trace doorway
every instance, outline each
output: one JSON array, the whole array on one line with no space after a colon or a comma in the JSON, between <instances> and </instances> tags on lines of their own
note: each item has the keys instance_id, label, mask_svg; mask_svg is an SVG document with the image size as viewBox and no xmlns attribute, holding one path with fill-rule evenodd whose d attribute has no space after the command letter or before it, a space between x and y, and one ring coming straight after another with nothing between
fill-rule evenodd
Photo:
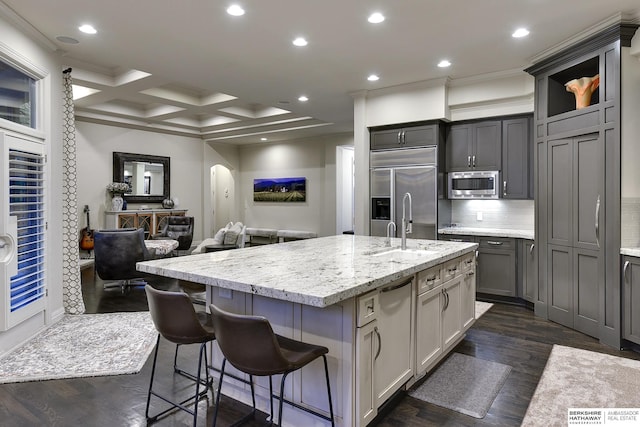
<instances>
[{"instance_id":1,"label":"doorway","mask_svg":"<svg viewBox=\"0 0 640 427\"><path fill-rule=\"evenodd\" d=\"M346 232L353 232L355 229L355 199L354 195L355 175L354 146L338 146L336 149L336 234L342 234Z\"/></svg>"},{"instance_id":2,"label":"doorway","mask_svg":"<svg viewBox=\"0 0 640 427\"><path fill-rule=\"evenodd\" d=\"M214 235L216 231L223 227L229 222L234 220L233 215L233 209L235 197L235 183L231 172L227 167L217 164L210 168L210 195L212 219L211 224L211 235Z\"/></svg>"}]
</instances>

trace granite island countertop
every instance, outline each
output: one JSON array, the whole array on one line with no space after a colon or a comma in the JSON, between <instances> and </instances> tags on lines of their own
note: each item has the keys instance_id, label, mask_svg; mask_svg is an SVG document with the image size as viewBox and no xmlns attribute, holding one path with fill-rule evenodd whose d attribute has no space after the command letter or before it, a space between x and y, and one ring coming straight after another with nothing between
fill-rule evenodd
<instances>
[{"instance_id":1,"label":"granite island countertop","mask_svg":"<svg viewBox=\"0 0 640 427\"><path fill-rule=\"evenodd\" d=\"M319 238L178 257L167 258L137 263L137 270L144 272L214 286L317 307L326 307L348 299L459 256L474 251L478 245L474 243L468 243L413 239L407 239L407 248L428 251L421 253L403 252L384 253L391 249L400 247L400 238L391 238L391 248L385 246L385 238L354 235L338 235Z\"/></svg>"},{"instance_id":2,"label":"granite island countertop","mask_svg":"<svg viewBox=\"0 0 640 427\"><path fill-rule=\"evenodd\" d=\"M495 228L466 227L462 226L456 226L454 227L438 228L438 233L450 235L466 235L475 236L498 237L513 238L533 240L534 238L534 229L517 229Z\"/></svg>"}]
</instances>

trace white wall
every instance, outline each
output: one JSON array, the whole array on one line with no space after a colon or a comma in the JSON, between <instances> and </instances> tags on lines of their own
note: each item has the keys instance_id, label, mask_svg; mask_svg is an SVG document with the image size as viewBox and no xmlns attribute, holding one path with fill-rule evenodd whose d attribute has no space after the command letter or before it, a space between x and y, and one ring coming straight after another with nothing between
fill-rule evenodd
<instances>
[{"instance_id":1,"label":"white wall","mask_svg":"<svg viewBox=\"0 0 640 427\"><path fill-rule=\"evenodd\" d=\"M336 178L336 147L342 145L350 145L354 142L351 134L336 135L275 144L242 146L240 150L241 167L240 172L240 200L242 211L242 221L249 227L258 227L280 229L292 229L316 232L320 236L335 235ZM263 178L283 178L286 177L306 177L306 202L274 203L253 201L253 180Z\"/></svg>"},{"instance_id":2,"label":"white wall","mask_svg":"<svg viewBox=\"0 0 640 427\"><path fill-rule=\"evenodd\" d=\"M36 42L18 29L10 20L16 17L5 9L0 7L0 50L6 55L34 66L44 73L40 115L48 160L46 170L49 186L45 197L47 209L46 213L48 222L46 249L47 253L46 286L48 293L46 300L46 311L31 318L6 332L0 332L0 355L30 338L46 325L58 320L64 312L62 298L62 240L63 208L61 199L63 174L62 159L62 69L58 58L44 40ZM11 123L0 123L0 130L16 129ZM3 280L0 286L6 286Z\"/></svg>"},{"instance_id":3,"label":"white wall","mask_svg":"<svg viewBox=\"0 0 640 427\"><path fill-rule=\"evenodd\" d=\"M110 197L105 185L113 181L113 151L171 157L170 164L171 179L170 183L171 197L176 197L179 202L177 208L188 209L187 215L194 216L194 240L202 240L204 232L203 176L204 172L203 155L204 145L201 139L178 136L78 121L76 125L78 176L78 206L89 205L92 229L105 228L105 210L110 210ZM85 220L81 217L79 224L80 229L85 226ZM134 209L141 205L129 204L128 209ZM147 204L151 207L160 207L160 204Z\"/></svg>"}]
</instances>

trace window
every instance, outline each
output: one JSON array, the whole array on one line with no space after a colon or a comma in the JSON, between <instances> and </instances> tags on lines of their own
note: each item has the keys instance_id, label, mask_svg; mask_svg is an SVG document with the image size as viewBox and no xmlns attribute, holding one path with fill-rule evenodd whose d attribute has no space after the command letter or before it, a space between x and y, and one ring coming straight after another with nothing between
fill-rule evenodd
<instances>
[{"instance_id":1,"label":"window","mask_svg":"<svg viewBox=\"0 0 640 427\"><path fill-rule=\"evenodd\" d=\"M36 127L35 106L36 80L2 61L0 61L0 118L14 122L32 128Z\"/></svg>"}]
</instances>

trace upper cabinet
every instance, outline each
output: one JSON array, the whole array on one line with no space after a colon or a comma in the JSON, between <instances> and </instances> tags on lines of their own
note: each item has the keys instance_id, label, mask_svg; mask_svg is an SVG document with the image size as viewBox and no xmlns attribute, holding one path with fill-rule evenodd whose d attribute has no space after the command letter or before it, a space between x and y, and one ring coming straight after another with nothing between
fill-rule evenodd
<instances>
[{"instance_id":1,"label":"upper cabinet","mask_svg":"<svg viewBox=\"0 0 640 427\"><path fill-rule=\"evenodd\" d=\"M477 170L501 170L502 166L501 152L502 144L502 130L501 121L497 120L486 121L451 125L447 138L447 172Z\"/></svg>"},{"instance_id":2,"label":"upper cabinet","mask_svg":"<svg viewBox=\"0 0 640 427\"><path fill-rule=\"evenodd\" d=\"M415 126L408 126L388 128L388 127L372 129L370 136L370 150L376 150L395 149L416 147L433 146L437 145L439 142L440 125L436 123L427 125Z\"/></svg>"},{"instance_id":3,"label":"upper cabinet","mask_svg":"<svg viewBox=\"0 0 640 427\"><path fill-rule=\"evenodd\" d=\"M532 144L531 117L520 117L502 121L502 134L503 138L502 147L502 197L506 199L521 199L534 198L529 183L533 181L532 176L532 165L533 155Z\"/></svg>"}]
</instances>

